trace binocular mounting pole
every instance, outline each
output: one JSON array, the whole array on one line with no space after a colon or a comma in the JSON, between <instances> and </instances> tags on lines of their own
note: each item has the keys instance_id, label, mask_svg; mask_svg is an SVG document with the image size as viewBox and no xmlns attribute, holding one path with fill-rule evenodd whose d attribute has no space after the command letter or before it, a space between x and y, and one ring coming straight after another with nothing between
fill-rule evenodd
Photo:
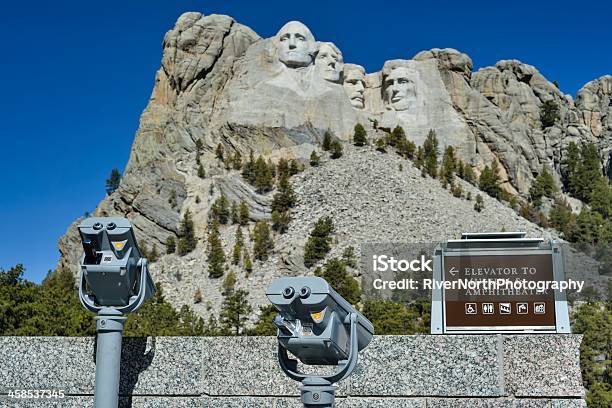
<instances>
[{"instance_id":1,"label":"binocular mounting pole","mask_svg":"<svg viewBox=\"0 0 612 408\"><path fill-rule=\"evenodd\" d=\"M95 317L97 333L96 366L95 389L94 396L95 408L118 408L118 403L122 334L126 318L121 311L111 308L102 308Z\"/></svg>"},{"instance_id":2,"label":"binocular mounting pole","mask_svg":"<svg viewBox=\"0 0 612 408\"><path fill-rule=\"evenodd\" d=\"M305 407L328 408L332 408L334 404L336 386L332 385L332 383L324 378L318 377L306 377L302 382L302 386L300 387L301 393L301 399Z\"/></svg>"}]
</instances>

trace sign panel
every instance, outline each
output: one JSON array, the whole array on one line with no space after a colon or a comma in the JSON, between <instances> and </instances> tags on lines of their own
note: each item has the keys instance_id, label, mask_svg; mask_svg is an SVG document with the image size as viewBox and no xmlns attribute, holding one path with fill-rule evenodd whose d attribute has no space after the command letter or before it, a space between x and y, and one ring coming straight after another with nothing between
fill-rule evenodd
<instances>
[{"instance_id":1,"label":"sign panel","mask_svg":"<svg viewBox=\"0 0 612 408\"><path fill-rule=\"evenodd\" d=\"M554 329L556 324L554 291L550 289L502 288L488 288L484 283L479 286L451 289L447 289L444 294L445 328L510 327L520 328L531 327ZM507 279L514 281L522 281L545 282L554 280L552 253L535 255L475 255L447 254L443 259L444 280L452 282L464 281L469 282L488 280Z\"/></svg>"},{"instance_id":2,"label":"sign panel","mask_svg":"<svg viewBox=\"0 0 612 408\"><path fill-rule=\"evenodd\" d=\"M433 264L433 280L441 283L432 288L431 334L466 333L517 333L526 332L549 333L570 333L566 291L571 282L565 281L561 248L556 241L545 242L540 238L527 238L523 232L477 233L462 234L461 240L450 240L438 246L434 251Z\"/></svg>"}]
</instances>

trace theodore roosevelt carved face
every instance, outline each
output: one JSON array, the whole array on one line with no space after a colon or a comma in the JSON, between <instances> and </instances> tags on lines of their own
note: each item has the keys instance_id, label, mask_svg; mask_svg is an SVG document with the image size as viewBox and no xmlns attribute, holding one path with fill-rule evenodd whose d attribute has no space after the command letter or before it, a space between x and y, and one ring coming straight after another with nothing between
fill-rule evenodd
<instances>
[{"instance_id":1,"label":"theodore roosevelt carved face","mask_svg":"<svg viewBox=\"0 0 612 408\"><path fill-rule=\"evenodd\" d=\"M386 106L397 111L404 111L416 105L416 83L418 75L417 71L407 67L401 66L393 67L388 73L383 72L383 95Z\"/></svg>"},{"instance_id":2,"label":"theodore roosevelt carved face","mask_svg":"<svg viewBox=\"0 0 612 408\"><path fill-rule=\"evenodd\" d=\"M313 62L313 57L315 50L315 42L314 37L308 28L300 22L296 21L292 21L287 23L280 29L275 38L275 43L278 53L278 57L280 61L290 68L296 68L308 66Z\"/></svg>"},{"instance_id":3,"label":"theodore roosevelt carved face","mask_svg":"<svg viewBox=\"0 0 612 408\"><path fill-rule=\"evenodd\" d=\"M352 106L358 109L363 109L365 105L364 93L365 89L365 71L363 67L353 64L346 64L344 67L343 78L344 76L343 86Z\"/></svg>"},{"instance_id":4,"label":"theodore roosevelt carved face","mask_svg":"<svg viewBox=\"0 0 612 408\"><path fill-rule=\"evenodd\" d=\"M342 54L338 48L333 43L327 42L319 43L319 47L315 59L315 66L325 80L332 82L339 83L343 67L343 59Z\"/></svg>"}]
</instances>

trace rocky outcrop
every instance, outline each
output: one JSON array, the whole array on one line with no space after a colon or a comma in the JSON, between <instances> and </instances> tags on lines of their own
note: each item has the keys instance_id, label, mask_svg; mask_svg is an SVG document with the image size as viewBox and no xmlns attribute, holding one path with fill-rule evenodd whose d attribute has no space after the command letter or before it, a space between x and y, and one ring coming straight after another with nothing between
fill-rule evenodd
<instances>
[{"instance_id":1,"label":"rocky outcrop","mask_svg":"<svg viewBox=\"0 0 612 408\"><path fill-rule=\"evenodd\" d=\"M471 72L472 62L468 56L452 49L435 49L417 54L413 59L422 60L434 58L438 60L443 79L452 99L454 106L462 115L470 126L477 145L477 155L472 163L480 167L494 159L499 161L507 174L506 189L523 195L527 194L533 178L546 166L559 180L564 151L570 141L581 143L596 141L596 137L585 120L580 103L575 104L570 96L562 94L556 86L544 78L534 67L515 60L500 61L493 67L482 68L475 73ZM559 108L559 118L554 125L547 127L542 126L540 111L542 103L553 101Z\"/></svg>"},{"instance_id":2,"label":"rocky outcrop","mask_svg":"<svg viewBox=\"0 0 612 408\"><path fill-rule=\"evenodd\" d=\"M434 49L417 54L412 60L388 60L378 72L366 74L362 67L344 62L341 51L332 43L320 41L300 22L286 23L273 38L261 39L256 33L227 16L184 13L164 38L162 60L149 103L142 115L121 186L99 204L94 215L126 215L133 224L139 241L164 253L166 238L177 235L181 217L188 208L192 212L199 241L196 250L184 257L166 255L151 266L155 279L163 284L167 298L176 305L191 304L194 291L200 289L212 308L219 309L221 280L208 278L205 249L210 207L222 193L232 202L246 202L252 221L270 218L272 193L259 194L239 174L216 157L215 150L220 143L227 157L261 155L274 162L282 157L306 164L306 170L292 178L298 203L287 233L277 237L275 251L266 262L256 262L251 275L237 269L238 285L249 289L253 305L264 303L262 288L276 276L309 273L303 264L303 247L312 223L322 215L331 215L336 225L333 255L350 245L358 249L365 242L440 240L470 230L519 229L540 236L546 233L495 200L485 197L485 214L474 212L472 202L454 197L393 153L382 154L369 147L358 149L345 142L345 155L333 161L317 147L328 129L338 141L350 141L355 124L364 124L371 143L399 124L405 129L408 137L420 145L431 128L436 131L441 148L452 144L476 173L496 159L502 165L501 174L506 191L526 195L534 176L545 166L558 175L568 141L596 141L610 163L612 129L611 108L612 77L606 76L588 84L579 92L576 102L562 93L531 66L512 60L473 72L470 57L454 49ZM58 267L75 270L81 250L75 222L58 242L62 256ZM559 105L560 119L552 126L543 128L539 108L549 100ZM221 235L227 253L232 248L236 226L222 226ZM306 162L314 149L323 156L321 167L309 168ZM202 146L198 159L207 175L203 178L197 176L196 141ZM206 303L193 306L198 313L208 313ZM479 192L471 185L462 184L473 197Z\"/></svg>"},{"instance_id":3,"label":"rocky outcrop","mask_svg":"<svg viewBox=\"0 0 612 408\"><path fill-rule=\"evenodd\" d=\"M589 82L578 92L576 100L576 106L580 115L578 121L584 124L598 140L599 144L600 150L604 159L604 167L609 178L612 179L612 76L606 75L596 80Z\"/></svg>"}]
</instances>

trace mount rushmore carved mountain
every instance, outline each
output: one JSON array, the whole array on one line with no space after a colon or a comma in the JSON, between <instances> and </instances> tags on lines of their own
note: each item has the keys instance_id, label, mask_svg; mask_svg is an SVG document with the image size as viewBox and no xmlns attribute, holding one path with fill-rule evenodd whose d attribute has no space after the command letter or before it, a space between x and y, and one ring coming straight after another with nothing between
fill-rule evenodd
<instances>
[{"instance_id":1,"label":"mount rushmore carved mountain","mask_svg":"<svg viewBox=\"0 0 612 408\"><path fill-rule=\"evenodd\" d=\"M298 160L306 169L291 177L296 203L286 234L275 234L274 252L266 261L256 261L250 273L226 263L238 275L237 285L248 289L252 305L264 304L263 288L277 275L310 273L303 263L305 241L315 220L328 214L336 224L331 257L350 245L358 249L365 242L415 241L422 242L456 237L460 232L479 230L524 230L533 235L551 234L517 215L513 209L484 194L484 211L474 211L472 202L456 197L398 155L380 153L372 147L352 147L353 128L359 123L365 127L370 145L399 124L411 141L420 146L433 128L442 148L454 145L458 156L478 174L495 160L499 163L503 189L510 194L526 197L535 176L546 167L558 181L565 149L571 141L596 143L604 160L602 164L612 175L612 76L605 76L587 83L574 99L564 94L530 65L508 59L473 73L471 57L453 49L434 49L418 53L413 58L386 61L379 72L368 73L359 65L344 62L341 51L331 42L319 41L302 22L287 22L273 38L260 38L254 31L227 16L184 13L164 38L162 61L148 105L144 110L120 187L101 202L93 214L127 216L134 225L139 241L155 247L165 254L151 266L154 279L162 284L167 298L177 306L190 303L199 314L206 313L207 302L218 311L222 279L209 278L206 251L212 205L222 194L231 202L246 202L250 215L249 231L257 220L270 219L273 191L263 192L242 179L240 171L221 162L216 151L220 144L226 157L255 155L276 163L282 158ZM181 217L189 210L192 215L198 240L196 248L185 256L165 253L167 238L178 236ZM81 250L75 221L59 242L61 257L58 267L72 269L76 275ZM326 130L344 144L344 155L336 160L328 159L320 145ZM550 126L542 126L541 106L552 100L558 107L558 119ZM226 254L231 252L237 225L220 226L220 236ZM319 166L308 166L308 160L313 150L323 157ZM475 197L479 189L460 180L463 190ZM199 288L206 303L193 305L193 295ZM252 252L251 242L243 244Z\"/></svg>"}]
</instances>

